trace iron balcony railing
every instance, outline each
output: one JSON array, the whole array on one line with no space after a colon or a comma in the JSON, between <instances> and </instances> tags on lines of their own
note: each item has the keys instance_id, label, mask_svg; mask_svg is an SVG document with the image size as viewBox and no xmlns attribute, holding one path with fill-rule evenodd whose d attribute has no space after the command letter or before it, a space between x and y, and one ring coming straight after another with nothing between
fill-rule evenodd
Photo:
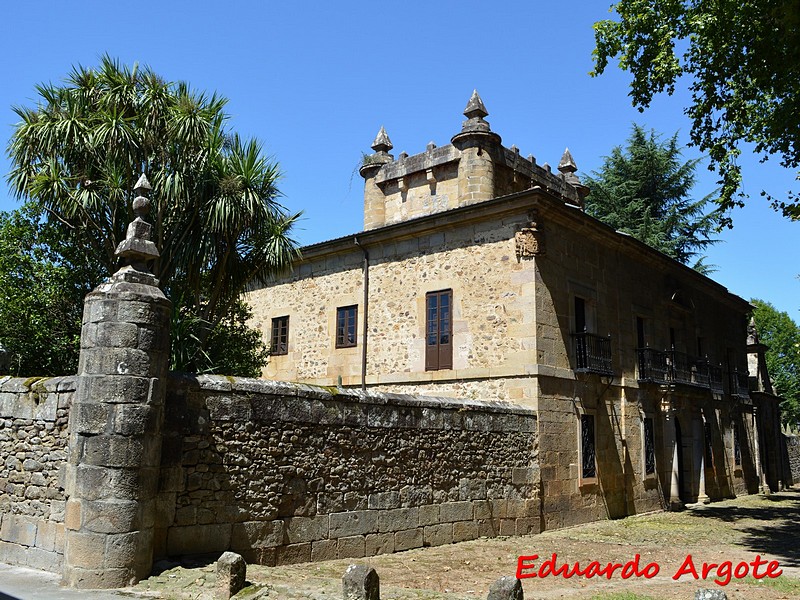
<instances>
[{"instance_id":1,"label":"iron balcony railing","mask_svg":"<svg viewBox=\"0 0 800 600\"><path fill-rule=\"evenodd\" d=\"M734 371L730 373L730 382L731 394L740 397L747 397L749 394L749 377L748 372L742 373L735 369Z\"/></svg>"},{"instance_id":2,"label":"iron balcony railing","mask_svg":"<svg viewBox=\"0 0 800 600\"><path fill-rule=\"evenodd\" d=\"M679 383L706 388L719 393L723 392L723 372L721 366L714 365L706 358L698 358L675 350L661 351L650 348L638 348L637 352L638 358L638 380L657 383Z\"/></svg>"},{"instance_id":3,"label":"iron balcony railing","mask_svg":"<svg viewBox=\"0 0 800 600\"><path fill-rule=\"evenodd\" d=\"M606 375L613 375L611 345L611 338L585 332L571 334L574 341L576 364L576 371Z\"/></svg>"}]
</instances>

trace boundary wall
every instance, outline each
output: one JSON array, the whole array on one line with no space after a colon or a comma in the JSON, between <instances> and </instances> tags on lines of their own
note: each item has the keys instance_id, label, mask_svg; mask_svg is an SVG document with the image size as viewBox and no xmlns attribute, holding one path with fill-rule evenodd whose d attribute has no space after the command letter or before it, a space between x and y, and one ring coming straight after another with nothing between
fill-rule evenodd
<instances>
[{"instance_id":1,"label":"boundary wall","mask_svg":"<svg viewBox=\"0 0 800 600\"><path fill-rule=\"evenodd\" d=\"M252 379L170 374L168 378L157 489L154 520L154 557L238 551L249 561L268 565L374 555L489 536L535 533L541 530L541 507L535 411L497 402L469 401L325 388ZM68 424L77 377L0 380L0 562L61 572L65 564L65 508L67 501Z\"/></svg>"}]
</instances>

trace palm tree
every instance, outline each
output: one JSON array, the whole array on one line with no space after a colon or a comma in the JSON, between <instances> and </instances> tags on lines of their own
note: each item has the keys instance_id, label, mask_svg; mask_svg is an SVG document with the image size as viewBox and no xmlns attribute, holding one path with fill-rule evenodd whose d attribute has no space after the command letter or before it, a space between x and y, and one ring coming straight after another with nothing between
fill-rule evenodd
<instances>
[{"instance_id":1,"label":"palm tree","mask_svg":"<svg viewBox=\"0 0 800 600\"><path fill-rule=\"evenodd\" d=\"M291 214L278 203L279 164L265 156L257 140L244 140L226 129L225 98L193 90L185 83L169 83L148 68L127 67L105 55L97 68L74 67L63 85L37 85L40 103L35 108L14 107L19 119L8 149L14 166L8 180L18 198L29 198L46 210L50 218L77 233L92 256L112 274L116 265L114 251L131 219L132 186L142 171L151 183L153 237L161 253L153 271L179 308L205 324L197 336L202 347L212 329L230 316L248 285L288 268L298 252L290 231L300 214Z\"/></svg>"}]
</instances>

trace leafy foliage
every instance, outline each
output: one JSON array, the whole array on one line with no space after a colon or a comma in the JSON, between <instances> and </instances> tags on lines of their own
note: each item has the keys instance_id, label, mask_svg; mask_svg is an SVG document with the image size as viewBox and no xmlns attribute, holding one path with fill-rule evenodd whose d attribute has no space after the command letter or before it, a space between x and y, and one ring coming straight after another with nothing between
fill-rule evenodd
<instances>
[{"instance_id":1,"label":"leafy foliage","mask_svg":"<svg viewBox=\"0 0 800 600\"><path fill-rule=\"evenodd\" d=\"M122 66L106 55L98 68L75 67L63 85L38 85L39 103L35 108L15 107L20 118L8 148L14 166L8 180L19 198L30 198L79 243L90 257L110 275L115 269L114 251L131 220L132 185L144 171L153 186L151 197L154 240L162 255L153 269L170 298L180 299L179 307L206 325L193 328L194 335L175 338L197 346L184 352L214 355L212 332L238 315L238 303L246 287L289 267L298 250L290 235L299 214L290 214L277 202L279 165L265 156L257 140L244 140L226 129L225 98L192 90L186 83L168 83L148 68Z\"/></svg>"},{"instance_id":2,"label":"leafy foliage","mask_svg":"<svg viewBox=\"0 0 800 600\"><path fill-rule=\"evenodd\" d=\"M786 312L778 311L771 303L752 298L751 302L755 307L753 317L760 341L768 346L766 357L767 370L772 381L775 393L783 398L781 406L783 423L800 424L800 328Z\"/></svg>"},{"instance_id":3,"label":"leafy foliage","mask_svg":"<svg viewBox=\"0 0 800 600\"><path fill-rule=\"evenodd\" d=\"M706 0L672 0L660 2L645 0L620 0L612 6L620 21L604 20L595 24L595 76L603 73L610 59L619 57L619 67L632 73L631 93L633 104L641 110L647 108L655 95L662 92L673 93L678 79L687 76L692 101L685 111L692 121L691 141L708 154L720 176L721 193L719 201L724 209L744 203L740 191L741 171L737 161L744 143L752 144L756 153L764 156L779 155L782 167L797 169L800 165L800 4L795 0L745 0L741 2L710 2ZM792 219L800 219L800 196L789 191L787 200L771 198L774 206Z\"/></svg>"},{"instance_id":4,"label":"leafy foliage","mask_svg":"<svg viewBox=\"0 0 800 600\"><path fill-rule=\"evenodd\" d=\"M100 279L102 270L80 247L69 231L42 220L42 210L31 203L12 213L0 213L0 340L10 355L10 375L64 375L76 372L80 340L83 298Z\"/></svg>"},{"instance_id":5,"label":"leafy foliage","mask_svg":"<svg viewBox=\"0 0 800 600\"><path fill-rule=\"evenodd\" d=\"M591 192L586 200L586 211L615 229L626 233L685 264L695 260L694 268L706 274L710 269L698 255L705 248L716 241L709 237L720 221L719 211L703 212L709 202L709 196L696 201L690 198L698 160L682 161L676 134L664 142L654 131L646 132L641 126L634 124L625 148L616 146L605 159L601 168L585 181Z\"/></svg>"}]
</instances>

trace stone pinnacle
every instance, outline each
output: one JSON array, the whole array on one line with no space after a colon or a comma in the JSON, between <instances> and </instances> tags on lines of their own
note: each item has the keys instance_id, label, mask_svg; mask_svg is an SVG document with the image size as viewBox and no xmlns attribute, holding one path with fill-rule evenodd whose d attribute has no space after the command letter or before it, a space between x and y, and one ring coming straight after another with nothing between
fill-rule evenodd
<instances>
[{"instance_id":1,"label":"stone pinnacle","mask_svg":"<svg viewBox=\"0 0 800 600\"><path fill-rule=\"evenodd\" d=\"M393 148L393 146L383 125L381 127L376 137L371 146L372 149L376 152L387 152Z\"/></svg>"},{"instance_id":2,"label":"stone pinnacle","mask_svg":"<svg viewBox=\"0 0 800 600\"><path fill-rule=\"evenodd\" d=\"M578 169L572 156L568 148L566 148L558 165L558 170L563 173L575 173Z\"/></svg>"},{"instance_id":3,"label":"stone pinnacle","mask_svg":"<svg viewBox=\"0 0 800 600\"><path fill-rule=\"evenodd\" d=\"M488 112L484 104L477 91L478 90L474 90L470 99L465 109L463 114L470 119L474 118L478 118L480 119L487 116Z\"/></svg>"}]
</instances>

